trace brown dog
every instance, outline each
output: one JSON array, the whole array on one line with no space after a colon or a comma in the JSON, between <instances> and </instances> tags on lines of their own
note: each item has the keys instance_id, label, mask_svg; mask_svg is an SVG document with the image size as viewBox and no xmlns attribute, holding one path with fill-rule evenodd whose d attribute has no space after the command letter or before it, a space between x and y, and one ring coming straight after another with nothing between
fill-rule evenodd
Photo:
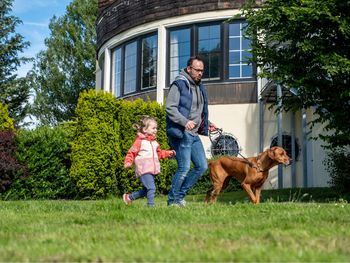
<instances>
[{"instance_id":1,"label":"brown dog","mask_svg":"<svg viewBox=\"0 0 350 263\"><path fill-rule=\"evenodd\" d=\"M223 156L216 160L209 162L210 175L213 186L213 188L207 192L205 201L207 204L209 200L215 204L218 194L227 187L229 182L232 177L241 182L241 185L248 195L253 203L256 204L260 202L260 196L262 187L268 176L269 169L279 164L289 165L290 159L283 148L279 147L273 147L263 152L256 157L243 158Z\"/></svg>"}]
</instances>

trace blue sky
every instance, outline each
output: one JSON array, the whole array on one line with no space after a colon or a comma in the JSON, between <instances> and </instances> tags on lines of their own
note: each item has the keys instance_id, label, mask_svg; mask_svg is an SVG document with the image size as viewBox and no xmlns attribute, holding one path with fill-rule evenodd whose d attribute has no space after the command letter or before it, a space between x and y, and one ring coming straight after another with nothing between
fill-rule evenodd
<instances>
[{"instance_id":1,"label":"blue sky","mask_svg":"<svg viewBox=\"0 0 350 263\"><path fill-rule=\"evenodd\" d=\"M45 49L44 40L50 35L49 24L50 20L53 16L60 17L66 13L66 8L73 0L14 0L13 3L11 15L18 17L24 23L17 26L16 32L21 34L25 39L25 41L29 41L31 45L20 55L30 57L35 57L36 54ZM25 76L28 70L32 69L32 64L29 63L18 68L18 76Z\"/></svg>"}]
</instances>

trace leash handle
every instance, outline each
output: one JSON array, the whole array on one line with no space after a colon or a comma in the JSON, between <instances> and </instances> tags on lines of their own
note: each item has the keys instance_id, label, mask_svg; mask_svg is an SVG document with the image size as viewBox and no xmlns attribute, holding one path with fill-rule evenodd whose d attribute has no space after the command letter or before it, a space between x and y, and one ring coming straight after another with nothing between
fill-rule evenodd
<instances>
[{"instance_id":1,"label":"leash handle","mask_svg":"<svg viewBox=\"0 0 350 263\"><path fill-rule=\"evenodd\" d=\"M221 128L217 128L217 129L213 131L209 131L209 138L212 144L213 140L213 137L216 137L216 135L220 135L219 136L223 133L223 129Z\"/></svg>"}]
</instances>

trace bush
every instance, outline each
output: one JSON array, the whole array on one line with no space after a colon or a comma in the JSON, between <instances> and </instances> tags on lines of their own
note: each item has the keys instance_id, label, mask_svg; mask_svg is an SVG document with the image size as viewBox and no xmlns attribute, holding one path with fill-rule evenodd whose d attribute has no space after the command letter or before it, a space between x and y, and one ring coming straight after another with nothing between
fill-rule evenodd
<instances>
[{"instance_id":1,"label":"bush","mask_svg":"<svg viewBox=\"0 0 350 263\"><path fill-rule=\"evenodd\" d=\"M331 179L329 182L338 192L343 194L345 193L350 194L350 166L348 162L350 158L350 153L349 148L343 147L344 148L335 148L330 152L327 153L327 157L324 162L326 168L330 175Z\"/></svg>"},{"instance_id":2,"label":"bush","mask_svg":"<svg viewBox=\"0 0 350 263\"><path fill-rule=\"evenodd\" d=\"M5 130L14 130L14 120L9 117L8 110L7 106L0 103L0 131Z\"/></svg>"},{"instance_id":3,"label":"bush","mask_svg":"<svg viewBox=\"0 0 350 263\"><path fill-rule=\"evenodd\" d=\"M5 130L0 132L0 193L4 193L9 187L12 183L14 179L16 174L22 167L18 162L15 155L16 152L15 135L13 130Z\"/></svg>"},{"instance_id":4,"label":"bush","mask_svg":"<svg viewBox=\"0 0 350 263\"><path fill-rule=\"evenodd\" d=\"M14 199L54 199L71 198L75 196L74 186L69 176L70 158L70 147L71 133L67 126L60 126L53 128L44 126L31 131L29 130L20 130L17 137L17 156L20 163L25 165L28 173L27 175L22 172L17 173L16 177L11 187L6 194L7 198Z\"/></svg>"},{"instance_id":5,"label":"bush","mask_svg":"<svg viewBox=\"0 0 350 263\"><path fill-rule=\"evenodd\" d=\"M120 158L119 139L118 135L119 127L115 119L117 107L117 102L111 94L90 90L90 91L81 92L76 110L77 124L72 145L72 157L71 155L72 164L70 174L74 181L78 190L80 198L101 198L105 197L109 194L116 193L115 172L119 166L116 159Z\"/></svg>"}]
</instances>

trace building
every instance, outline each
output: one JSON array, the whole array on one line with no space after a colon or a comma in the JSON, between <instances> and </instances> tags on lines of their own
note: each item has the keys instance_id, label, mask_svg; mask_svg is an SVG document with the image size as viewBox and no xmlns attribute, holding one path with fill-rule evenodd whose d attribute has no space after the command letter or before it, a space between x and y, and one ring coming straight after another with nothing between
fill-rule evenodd
<instances>
[{"instance_id":1,"label":"building","mask_svg":"<svg viewBox=\"0 0 350 263\"><path fill-rule=\"evenodd\" d=\"M228 149L230 154L241 154L245 156L252 156L273 145L283 145L294 160L291 166L278 168L270 172L269 182L265 184L266 188L327 186L328 176L322 163L324 152L319 141L313 141L306 139L312 135L316 135L321 131L321 127L311 130L307 127L307 123L313 116L312 110L293 113L278 114L269 109L270 103L284 92L290 92L270 82L256 77L257 67L248 63L250 55L250 40L243 37L245 21L239 17L232 19L235 15L239 15L244 0L227 1L223 0L100 0L97 24L97 53L96 88L111 92L116 98L125 99L141 98L155 100L160 103L164 103L169 87L181 68L185 68L188 57L192 55L202 55L206 66L203 80L208 89L210 120L223 129L224 134L218 134L210 139L205 137L202 138L208 156Z\"/></svg>"}]
</instances>

